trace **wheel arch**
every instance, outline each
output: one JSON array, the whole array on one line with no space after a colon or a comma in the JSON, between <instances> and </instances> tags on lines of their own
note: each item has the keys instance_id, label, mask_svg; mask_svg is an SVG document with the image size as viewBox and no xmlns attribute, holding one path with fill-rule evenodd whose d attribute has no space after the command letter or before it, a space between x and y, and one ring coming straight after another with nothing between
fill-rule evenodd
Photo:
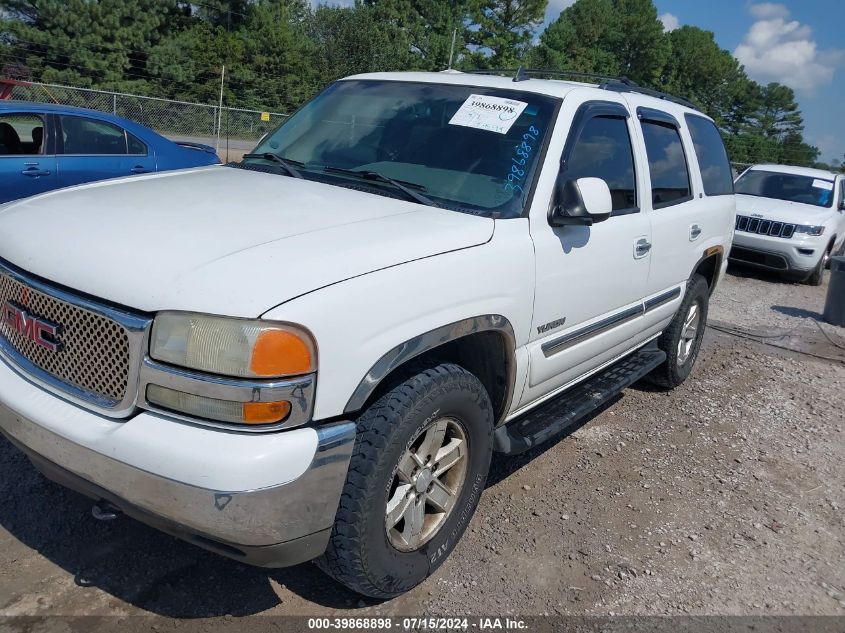
<instances>
[{"instance_id":1,"label":"wheel arch","mask_svg":"<svg viewBox=\"0 0 845 633\"><path fill-rule=\"evenodd\" d=\"M482 315L445 325L415 337L389 350L375 363L361 380L344 407L344 413L348 415L362 410L378 396L390 377L413 361L429 357L455 362L474 374L483 383L489 394L494 407L494 415L498 424L509 410L514 393L516 378L516 345L513 327L507 318L501 315Z\"/></svg>"},{"instance_id":2,"label":"wheel arch","mask_svg":"<svg viewBox=\"0 0 845 633\"><path fill-rule=\"evenodd\" d=\"M725 256L725 249L721 246L715 246L705 250L703 254L694 267L690 277L696 274L701 275L707 281L711 295L715 290L718 282L720 269Z\"/></svg>"}]
</instances>

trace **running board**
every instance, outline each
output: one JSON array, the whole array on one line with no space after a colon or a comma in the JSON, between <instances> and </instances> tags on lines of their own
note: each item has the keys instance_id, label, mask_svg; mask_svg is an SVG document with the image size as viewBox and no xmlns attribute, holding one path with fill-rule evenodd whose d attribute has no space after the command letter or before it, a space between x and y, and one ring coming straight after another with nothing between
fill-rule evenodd
<instances>
[{"instance_id":1,"label":"running board","mask_svg":"<svg viewBox=\"0 0 845 633\"><path fill-rule=\"evenodd\" d=\"M662 364L666 359L666 353L652 345L635 352L517 419L497 429L494 434L494 451L511 455L524 452L556 436L594 411Z\"/></svg>"}]
</instances>

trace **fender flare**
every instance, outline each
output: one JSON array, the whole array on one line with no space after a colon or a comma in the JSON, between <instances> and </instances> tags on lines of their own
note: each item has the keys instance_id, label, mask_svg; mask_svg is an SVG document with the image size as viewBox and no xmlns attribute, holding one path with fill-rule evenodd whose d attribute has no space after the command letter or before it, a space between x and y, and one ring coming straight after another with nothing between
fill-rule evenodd
<instances>
[{"instance_id":1,"label":"fender flare","mask_svg":"<svg viewBox=\"0 0 845 633\"><path fill-rule=\"evenodd\" d=\"M509 410L515 387L516 368L515 363L516 342L513 327L507 318L501 315L483 315L461 320L435 329L417 336L393 348L382 356L370 369L358 385L344 408L344 414L353 413L362 409L368 399L383 380L394 370L415 357L455 340L477 333L492 331L502 334L507 346L506 352L513 361L508 364L508 390L503 408L505 413Z\"/></svg>"}]
</instances>

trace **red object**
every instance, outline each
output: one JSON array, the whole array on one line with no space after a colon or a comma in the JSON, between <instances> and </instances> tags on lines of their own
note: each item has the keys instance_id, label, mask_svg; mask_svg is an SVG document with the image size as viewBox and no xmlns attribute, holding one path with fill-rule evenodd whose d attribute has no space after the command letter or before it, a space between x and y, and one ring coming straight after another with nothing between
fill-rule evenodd
<instances>
[{"instance_id":1,"label":"red object","mask_svg":"<svg viewBox=\"0 0 845 633\"><path fill-rule=\"evenodd\" d=\"M14 87L17 86L29 86L30 84L26 82L10 79L0 78L0 100L5 100L10 98Z\"/></svg>"}]
</instances>

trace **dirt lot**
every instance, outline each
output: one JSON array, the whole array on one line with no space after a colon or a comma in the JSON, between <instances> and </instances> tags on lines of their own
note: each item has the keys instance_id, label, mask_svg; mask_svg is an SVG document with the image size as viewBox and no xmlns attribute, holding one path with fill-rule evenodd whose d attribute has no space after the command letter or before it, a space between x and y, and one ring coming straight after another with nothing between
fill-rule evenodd
<instances>
[{"instance_id":1,"label":"dirt lot","mask_svg":"<svg viewBox=\"0 0 845 633\"><path fill-rule=\"evenodd\" d=\"M812 319L821 313L826 288L810 288L738 271L730 275L713 302L711 323L768 336L765 344L711 329L693 376L683 387L669 394L644 386L628 390L618 401L570 435L521 457L495 459L489 485L463 542L433 578L406 596L384 603L363 600L327 579L312 565L270 572L232 562L175 540L128 519L102 524L91 519L89 502L43 479L13 447L0 441L0 615L93 614L125 615L147 613L178 617L266 614L521 614L845 614L845 352L827 339ZM823 326L832 340L845 344L845 330ZM841 361L825 360L771 346L795 348Z\"/></svg>"}]
</instances>

